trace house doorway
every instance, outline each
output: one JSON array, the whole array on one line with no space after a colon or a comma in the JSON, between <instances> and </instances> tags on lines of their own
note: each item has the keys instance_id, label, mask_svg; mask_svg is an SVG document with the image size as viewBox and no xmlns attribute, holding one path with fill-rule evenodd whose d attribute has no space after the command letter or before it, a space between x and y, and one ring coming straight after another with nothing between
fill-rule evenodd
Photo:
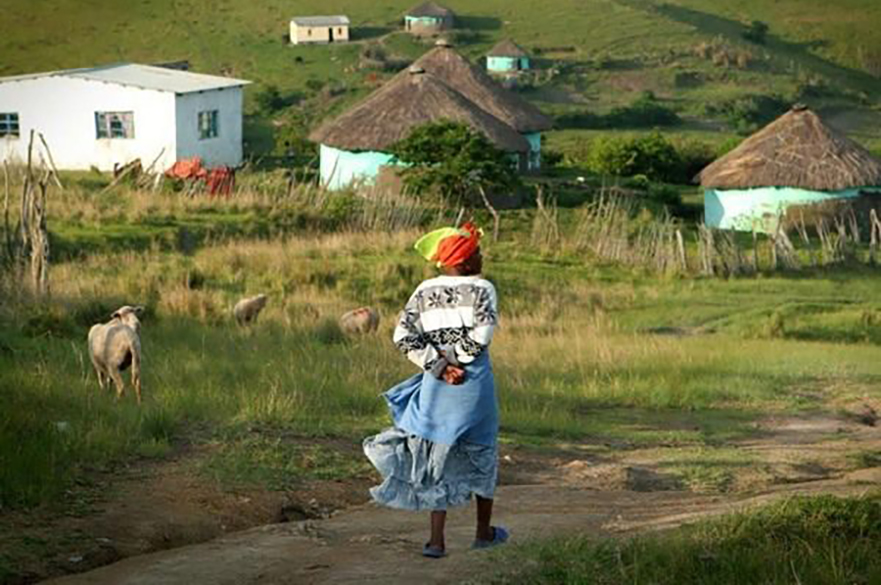
<instances>
[{"instance_id":1,"label":"house doorway","mask_svg":"<svg viewBox=\"0 0 881 585\"><path fill-rule=\"evenodd\" d=\"M333 43L334 41L334 33L333 28L329 28L329 42Z\"/></svg>"}]
</instances>

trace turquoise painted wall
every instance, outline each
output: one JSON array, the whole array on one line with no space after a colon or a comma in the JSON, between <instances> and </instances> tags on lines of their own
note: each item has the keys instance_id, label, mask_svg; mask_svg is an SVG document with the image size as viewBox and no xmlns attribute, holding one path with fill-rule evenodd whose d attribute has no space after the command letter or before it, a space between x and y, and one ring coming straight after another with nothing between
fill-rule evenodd
<instances>
[{"instance_id":1,"label":"turquoise painted wall","mask_svg":"<svg viewBox=\"0 0 881 585\"><path fill-rule=\"evenodd\" d=\"M443 23L443 19L438 17L419 17L405 16L405 20L408 30L410 26L419 27L440 27Z\"/></svg>"},{"instance_id":2,"label":"turquoise painted wall","mask_svg":"<svg viewBox=\"0 0 881 585\"><path fill-rule=\"evenodd\" d=\"M392 155L380 152L350 152L323 145L320 145L320 161L321 183L331 190L336 190L344 188L355 182L373 182L379 172L381 166L391 164Z\"/></svg>"},{"instance_id":3,"label":"turquoise painted wall","mask_svg":"<svg viewBox=\"0 0 881 585\"><path fill-rule=\"evenodd\" d=\"M530 148L528 159L528 170L537 170L541 168L541 133L536 133L523 134L525 139L529 142Z\"/></svg>"},{"instance_id":4,"label":"turquoise painted wall","mask_svg":"<svg viewBox=\"0 0 881 585\"><path fill-rule=\"evenodd\" d=\"M521 70L528 70L530 67L529 58L527 57L518 58L508 57L499 57L489 56L487 59L487 70L494 72L511 72Z\"/></svg>"},{"instance_id":5,"label":"turquoise painted wall","mask_svg":"<svg viewBox=\"0 0 881 585\"><path fill-rule=\"evenodd\" d=\"M835 199L857 197L860 192L867 190L881 192L881 187L857 188L834 192L822 192L784 187L772 187L740 190L721 190L709 189L705 190L705 222L708 227L746 231L755 230L762 233L772 233L776 230L778 217L789 206L827 201Z\"/></svg>"}]
</instances>

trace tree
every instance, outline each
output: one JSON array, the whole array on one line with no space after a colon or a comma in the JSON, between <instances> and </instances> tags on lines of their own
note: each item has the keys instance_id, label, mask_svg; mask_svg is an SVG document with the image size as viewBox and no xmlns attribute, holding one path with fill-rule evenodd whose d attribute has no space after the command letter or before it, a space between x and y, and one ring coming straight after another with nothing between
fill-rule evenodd
<instances>
[{"instance_id":1,"label":"tree","mask_svg":"<svg viewBox=\"0 0 881 585\"><path fill-rule=\"evenodd\" d=\"M409 136L393 145L390 150L397 162L403 165L400 172L406 186L414 192L419 194L435 190L448 201L456 205L472 207L482 202L494 217L496 238L498 229L498 215L485 194L513 189L519 185L516 163L509 154L498 149L484 136L464 124L450 121L440 121L419 126L412 131Z\"/></svg>"},{"instance_id":2,"label":"tree","mask_svg":"<svg viewBox=\"0 0 881 585\"><path fill-rule=\"evenodd\" d=\"M518 182L516 164L507 153L500 151L487 138L461 123L443 121L426 124L415 128L408 137L394 144L390 149L396 161L405 165L400 172L406 185L419 194L436 188L444 198L454 203L466 205L474 203L476 187L481 186L486 189L514 187Z\"/></svg>"}]
</instances>

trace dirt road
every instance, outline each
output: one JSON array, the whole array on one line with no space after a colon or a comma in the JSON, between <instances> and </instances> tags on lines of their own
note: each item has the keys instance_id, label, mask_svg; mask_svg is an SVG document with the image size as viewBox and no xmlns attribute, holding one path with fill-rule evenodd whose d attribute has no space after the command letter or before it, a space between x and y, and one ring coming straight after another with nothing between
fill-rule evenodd
<instances>
[{"instance_id":1,"label":"dirt road","mask_svg":"<svg viewBox=\"0 0 881 585\"><path fill-rule=\"evenodd\" d=\"M448 529L448 558L440 560L424 559L418 554L426 534L426 514L391 512L368 504L338 514L326 520L268 525L202 544L131 558L90 572L49 581L57 585L191 585L209 583L217 585L359 583L408 584L462 583L487 568L487 553L467 550L473 532L471 508L452 512ZM830 493L853 496L871 488L868 475L860 482L843 479L788 485L751 498L699 495L683 492L593 491L567 486L513 486L499 489L496 520L510 528L516 540L575 533L603 535L670 527L702 517L722 513L796 494ZM875 474L874 485L881 479L881 474Z\"/></svg>"}]
</instances>

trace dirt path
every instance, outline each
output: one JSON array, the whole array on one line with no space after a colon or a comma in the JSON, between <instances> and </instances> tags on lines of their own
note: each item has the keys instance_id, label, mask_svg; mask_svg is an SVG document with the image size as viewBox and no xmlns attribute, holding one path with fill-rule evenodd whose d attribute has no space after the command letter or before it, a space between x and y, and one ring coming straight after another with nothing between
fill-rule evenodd
<instances>
[{"instance_id":1,"label":"dirt path","mask_svg":"<svg viewBox=\"0 0 881 585\"><path fill-rule=\"evenodd\" d=\"M481 569L487 555L467 551L472 535L473 509L452 512L447 535L451 559L429 564L418 555L426 534L426 515L388 511L363 502L373 476L309 482L285 493L262 490L229 493L192 470L204 453L192 452L171 461L134 467L130 472L113 474L60 508L74 510L72 516L28 515L5 518L0 543L50 541L41 557L20 556L31 565L15 583L30 583L49 576L91 570L50 582L71 584L280 583L412 582L414 576L428 583L460 582ZM611 449L591 442L538 448L503 445L496 520L512 529L517 540L578 533L606 535L676 526L684 522L797 493L857 494L881 486L881 427L848 414L816 414L758 420L748 436L713 447L696 449L677 445L619 445ZM870 455L860 469L852 463L858 454ZM334 448L359 450L357 445L340 444ZM705 478L706 466L714 473Z\"/></svg>"},{"instance_id":2,"label":"dirt path","mask_svg":"<svg viewBox=\"0 0 881 585\"><path fill-rule=\"evenodd\" d=\"M450 516L448 532L449 558L440 561L426 560L417 555L425 535L425 515L385 511L367 504L325 520L269 525L201 544L132 558L91 572L50 581L58 585L191 585L195 583L230 584L338 584L345 583L424 584L462 582L486 568L486 554L466 550L472 536L471 509L458 510ZM795 494L812 493L859 494L870 487L841 479L784 486L760 496L741 498L698 495L682 492L591 491L563 486L512 486L498 490L497 520L509 527L517 540L573 533L604 534L670 527L701 517L725 512Z\"/></svg>"}]
</instances>

